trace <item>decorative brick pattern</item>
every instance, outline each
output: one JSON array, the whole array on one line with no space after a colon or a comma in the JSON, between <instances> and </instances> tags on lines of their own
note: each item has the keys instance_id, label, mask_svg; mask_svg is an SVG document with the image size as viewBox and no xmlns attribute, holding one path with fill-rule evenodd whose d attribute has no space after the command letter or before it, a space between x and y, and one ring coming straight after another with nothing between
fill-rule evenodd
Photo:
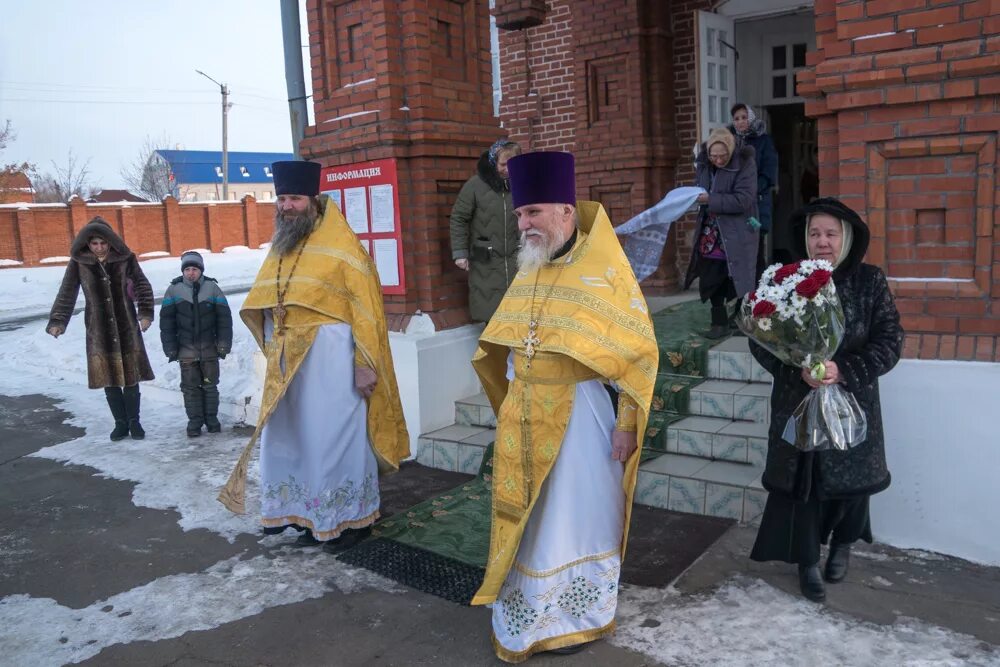
<instances>
[{"instance_id":1,"label":"decorative brick pattern","mask_svg":"<svg viewBox=\"0 0 1000 667\"><path fill-rule=\"evenodd\" d=\"M997 174L997 134L1000 128L1000 6L988 0L876 0L868 2L829 0L816 3L817 51L808 55L811 68L799 74L799 89L807 99L807 113L818 117L821 193L837 195L863 215L873 230L867 260L885 268L908 334L903 355L913 358L1000 361L1000 208Z\"/></svg>"}]
</instances>

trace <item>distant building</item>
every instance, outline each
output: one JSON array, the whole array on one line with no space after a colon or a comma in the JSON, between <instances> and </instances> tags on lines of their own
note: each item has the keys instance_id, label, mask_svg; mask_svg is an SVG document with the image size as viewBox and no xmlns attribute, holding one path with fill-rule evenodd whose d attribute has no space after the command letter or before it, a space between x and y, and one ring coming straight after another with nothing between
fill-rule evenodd
<instances>
[{"instance_id":1,"label":"distant building","mask_svg":"<svg viewBox=\"0 0 1000 667\"><path fill-rule=\"evenodd\" d=\"M22 172L0 174L0 204L25 203L34 203L34 189L28 176Z\"/></svg>"},{"instance_id":2,"label":"distant building","mask_svg":"<svg viewBox=\"0 0 1000 667\"><path fill-rule=\"evenodd\" d=\"M126 190L118 189L101 189L93 192L90 197L85 201L88 203L109 203L132 202L146 202L147 200Z\"/></svg>"},{"instance_id":3,"label":"distant building","mask_svg":"<svg viewBox=\"0 0 1000 667\"><path fill-rule=\"evenodd\" d=\"M214 201L223 199L222 151L162 150L156 150L151 157L146 171L155 172L165 170L171 192L179 201ZM274 199L274 188L270 167L273 162L296 159L292 153L228 152L229 200L236 201L249 194L260 200Z\"/></svg>"}]
</instances>

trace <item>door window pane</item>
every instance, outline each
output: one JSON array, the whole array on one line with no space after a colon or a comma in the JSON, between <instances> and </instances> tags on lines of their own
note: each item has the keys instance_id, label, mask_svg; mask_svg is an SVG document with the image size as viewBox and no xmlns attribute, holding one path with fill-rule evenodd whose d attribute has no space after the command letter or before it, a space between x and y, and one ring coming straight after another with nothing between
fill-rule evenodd
<instances>
[{"instance_id":1,"label":"door window pane","mask_svg":"<svg viewBox=\"0 0 1000 667\"><path fill-rule=\"evenodd\" d=\"M772 70L781 70L785 69L787 64L786 59L786 47L783 45L772 47Z\"/></svg>"},{"instance_id":2,"label":"door window pane","mask_svg":"<svg viewBox=\"0 0 1000 667\"><path fill-rule=\"evenodd\" d=\"M783 98L787 96L787 83L785 75L772 76L772 98Z\"/></svg>"},{"instance_id":3,"label":"door window pane","mask_svg":"<svg viewBox=\"0 0 1000 667\"><path fill-rule=\"evenodd\" d=\"M803 43L793 44L793 67L797 68L806 66L806 55L807 45Z\"/></svg>"},{"instance_id":4,"label":"door window pane","mask_svg":"<svg viewBox=\"0 0 1000 667\"><path fill-rule=\"evenodd\" d=\"M707 73L707 84L708 88L713 90L716 89L716 63L709 63Z\"/></svg>"},{"instance_id":5,"label":"door window pane","mask_svg":"<svg viewBox=\"0 0 1000 667\"><path fill-rule=\"evenodd\" d=\"M725 118L729 118L729 97L720 97L719 108L719 112L720 122L725 122Z\"/></svg>"},{"instance_id":6,"label":"door window pane","mask_svg":"<svg viewBox=\"0 0 1000 667\"><path fill-rule=\"evenodd\" d=\"M708 97L709 123L718 123L718 117L716 112L717 108L717 101L716 96L712 95Z\"/></svg>"},{"instance_id":7,"label":"door window pane","mask_svg":"<svg viewBox=\"0 0 1000 667\"><path fill-rule=\"evenodd\" d=\"M725 65L719 65L719 91L728 91L728 67Z\"/></svg>"},{"instance_id":8,"label":"door window pane","mask_svg":"<svg viewBox=\"0 0 1000 667\"><path fill-rule=\"evenodd\" d=\"M711 28L707 28L706 32L707 52L707 56L715 56L715 45L716 33L715 29Z\"/></svg>"}]
</instances>

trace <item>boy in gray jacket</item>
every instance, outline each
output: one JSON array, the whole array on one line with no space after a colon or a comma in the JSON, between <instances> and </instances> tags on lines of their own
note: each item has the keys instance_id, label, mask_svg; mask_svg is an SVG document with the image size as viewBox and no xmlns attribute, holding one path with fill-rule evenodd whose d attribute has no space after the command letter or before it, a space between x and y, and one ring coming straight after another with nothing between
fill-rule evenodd
<instances>
[{"instance_id":1,"label":"boy in gray jacket","mask_svg":"<svg viewBox=\"0 0 1000 667\"><path fill-rule=\"evenodd\" d=\"M169 361L179 361L181 370L181 387L188 419L186 431L189 437L200 436L202 424L206 425L209 433L221 432L221 425L218 419L219 397L219 361L230 352L232 344L232 316L227 300L215 279L205 276L202 255L190 250L181 256L182 275L173 280L165 293L160 312L160 324L162 347Z\"/></svg>"}]
</instances>

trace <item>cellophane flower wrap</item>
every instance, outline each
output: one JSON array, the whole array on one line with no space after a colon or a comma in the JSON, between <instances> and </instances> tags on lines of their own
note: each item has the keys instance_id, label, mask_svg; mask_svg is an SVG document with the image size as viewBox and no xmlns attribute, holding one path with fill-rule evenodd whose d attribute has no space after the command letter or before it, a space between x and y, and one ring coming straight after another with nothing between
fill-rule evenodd
<instances>
[{"instance_id":1,"label":"cellophane flower wrap","mask_svg":"<svg viewBox=\"0 0 1000 667\"><path fill-rule=\"evenodd\" d=\"M826 260L806 260L792 264L770 266L763 273L757 289L744 299L738 319L738 326L745 334L785 364L809 370L813 378L821 381L825 375L825 361L832 359L844 336L844 313L832 279L833 265ZM865 416L854 396L838 384L829 384L811 390L795 410L785 426L782 438L803 451L844 450L864 442L868 433Z\"/></svg>"}]
</instances>

